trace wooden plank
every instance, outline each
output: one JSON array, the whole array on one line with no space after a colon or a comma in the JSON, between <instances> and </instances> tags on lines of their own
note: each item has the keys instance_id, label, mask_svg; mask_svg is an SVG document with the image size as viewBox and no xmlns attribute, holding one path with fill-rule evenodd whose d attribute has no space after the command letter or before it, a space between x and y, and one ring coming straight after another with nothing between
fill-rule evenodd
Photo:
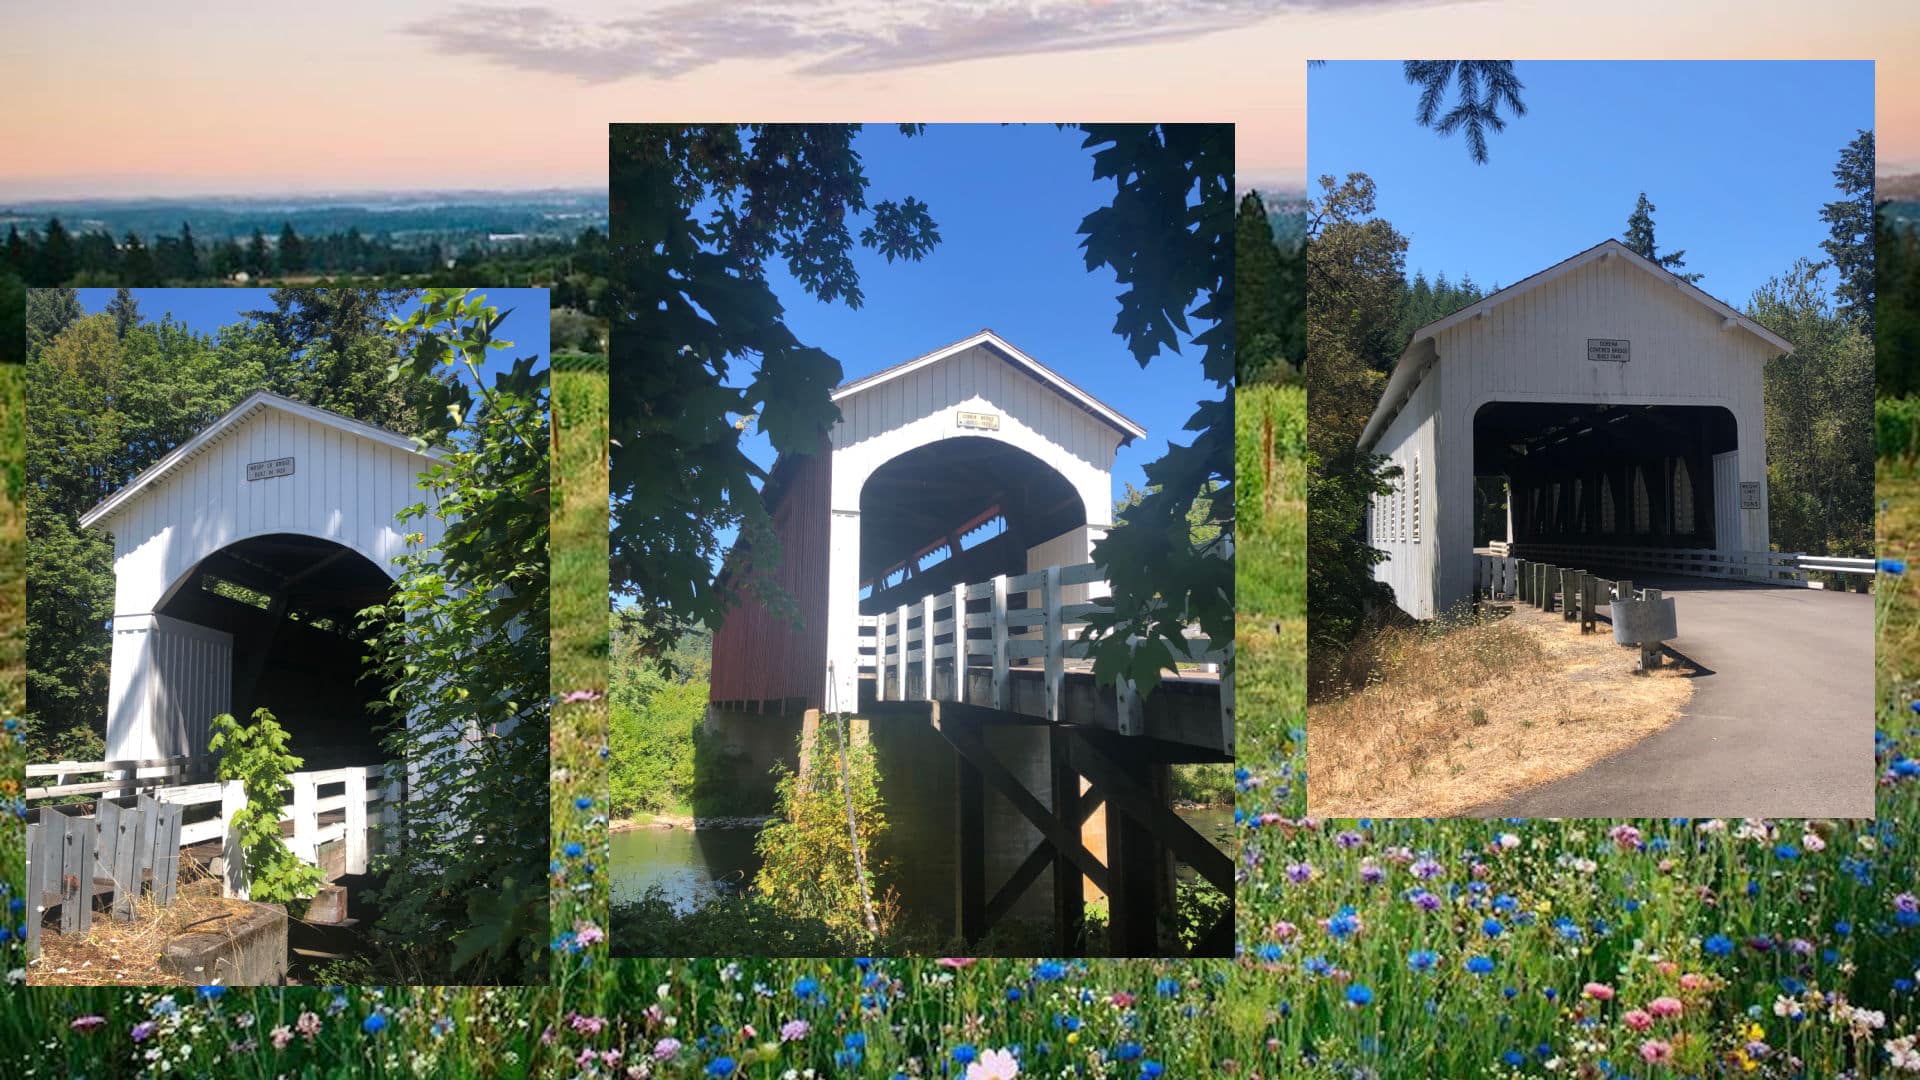
<instances>
[{"instance_id":1,"label":"wooden plank","mask_svg":"<svg viewBox=\"0 0 1920 1080\"><path fill-rule=\"evenodd\" d=\"M135 839L136 861L134 871L137 892L138 883L153 881L155 868L154 853L156 827L161 825L161 803L149 795L141 795L136 804L140 814L140 826ZM158 891L157 883L148 886L149 891L157 900Z\"/></svg>"},{"instance_id":2,"label":"wooden plank","mask_svg":"<svg viewBox=\"0 0 1920 1080\"><path fill-rule=\"evenodd\" d=\"M1061 687L1064 670L1063 627L1061 620L1061 594L1060 567L1049 567L1045 573L1042 594L1042 603L1047 619L1044 636L1046 648L1045 669L1046 716L1050 724L1061 722Z\"/></svg>"},{"instance_id":3,"label":"wooden plank","mask_svg":"<svg viewBox=\"0 0 1920 1080\"><path fill-rule=\"evenodd\" d=\"M1064 850L1069 858L1103 891L1107 891L1108 871L1081 843L1076 830L1062 828L1045 806L991 754L976 729L962 723L942 723L937 704L932 715L932 723L952 745L975 764L984 779L998 791L1059 850Z\"/></svg>"},{"instance_id":4,"label":"wooden plank","mask_svg":"<svg viewBox=\"0 0 1920 1080\"><path fill-rule=\"evenodd\" d=\"M908 634L908 607L903 603L897 607L897 629L900 644L895 656L895 675L896 679L894 698L898 700L906 700L907 694Z\"/></svg>"},{"instance_id":5,"label":"wooden plank","mask_svg":"<svg viewBox=\"0 0 1920 1080\"><path fill-rule=\"evenodd\" d=\"M296 858L311 865L318 865L318 830L317 787L310 777L292 773L289 778L292 784L292 803L289 811L283 808L281 820L291 817L293 826L291 841L288 846Z\"/></svg>"},{"instance_id":6,"label":"wooden plank","mask_svg":"<svg viewBox=\"0 0 1920 1080\"><path fill-rule=\"evenodd\" d=\"M364 874L368 868L367 799L368 784L365 769L357 770L346 780L345 837L344 871L350 875Z\"/></svg>"},{"instance_id":7,"label":"wooden plank","mask_svg":"<svg viewBox=\"0 0 1920 1080\"><path fill-rule=\"evenodd\" d=\"M157 759L128 759L116 761L82 762L63 761L59 762L27 765L25 775L29 777L95 773L123 770L167 769L185 772L195 761L187 756Z\"/></svg>"},{"instance_id":8,"label":"wooden plank","mask_svg":"<svg viewBox=\"0 0 1920 1080\"><path fill-rule=\"evenodd\" d=\"M987 931L985 884L985 790L981 770L962 752L954 754L956 793L956 886L955 907L956 927L962 939L970 944L978 942Z\"/></svg>"},{"instance_id":9,"label":"wooden plank","mask_svg":"<svg viewBox=\"0 0 1920 1080\"><path fill-rule=\"evenodd\" d=\"M1003 574L993 577L991 599L993 664L992 671L992 706L1003 710L1009 707L1008 640L1006 619L1007 611L1007 577ZM964 685L961 689L961 698L965 697Z\"/></svg>"},{"instance_id":10,"label":"wooden plank","mask_svg":"<svg viewBox=\"0 0 1920 1080\"><path fill-rule=\"evenodd\" d=\"M1077 957L1085 954L1085 907L1084 878L1070 856L1048 843L1045 849L1051 854L1056 950L1061 957ZM1049 730L1050 772L1054 819L1062 831L1071 830L1076 837L1083 837L1082 828L1101 800L1081 798L1079 773L1072 766L1071 756L1072 732L1065 727L1055 726Z\"/></svg>"},{"instance_id":11,"label":"wooden plank","mask_svg":"<svg viewBox=\"0 0 1920 1080\"><path fill-rule=\"evenodd\" d=\"M1043 839L1023 860L984 906L983 925L989 929L998 924L1033 884L1054 862L1053 846Z\"/></svg>"},{"instance_id":12,"label":"wooden plank","mask_svg":"<svg viewBox=\"0 0 1920 1080\"><path fill-rule=\"evenodd\" d=\"M46 824L34 823L26 825L27 859L27 874L25 904L25 940L27 959L38 957L41 926L49 892L58 892L54 887L59 863L56 853L64 842L49 843L50 839L60 835L57 823L50 822Z\"/></svg>"},{"instance_id":13,"label":"wooden plank","mask_svg":"<svg viewBox=\"0 0 1920 1080\"><path fill-rule=\"evenodd\" d=\"M923 700L934 700L933 687L934 636L935 626L933 600L931 596L923 597L921 608L922 616L920 639L922 690Z\"/></svg>"},{"instance_id":14,"label":"wooden plank","mask_svg":"<svg viewBox=\"0 0 1920 1080\"><path fill-rule=\"evenodd\" d=\"M112 802L102 800L96 804L93 822L96 833L95 845L96 861L94 877L111 880L118 833L118 824L123 808Z\"/></svg>"},{"instance_id":15,"label":"wooden plank","mask_svg":"<svg viewBox=\"0 0 1920 1080\"><path fill-rule=\"evenodd\" d=\"M65 826L60 888L61 906L61 926L63 934L87 933L90 929L91 921L92 880L95 858L95 828L91 819L65 816Z\"/></svg>"}]
</instances>

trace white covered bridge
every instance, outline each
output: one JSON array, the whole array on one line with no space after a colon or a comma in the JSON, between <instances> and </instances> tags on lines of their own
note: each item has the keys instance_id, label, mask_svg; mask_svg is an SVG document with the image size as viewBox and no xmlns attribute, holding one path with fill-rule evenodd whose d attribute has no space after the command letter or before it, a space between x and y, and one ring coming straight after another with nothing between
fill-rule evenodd
<instances>
[{"instance_id":1,"label":"white covered bridge","mask_svg":"<svg viewBox=\"0 0 1920 1080\"><path fill-rule=\"evenodd\" d=\"M1401 470L1392 492L1375 499L1364 525L1368 542L1389 555L1374 571L1407 613L1420 618L1440 616L1472 595L1477 545L1568 565L1711 570L1770 577L1763 386L1765 363L1794 349L1790 343L1724 303L1610 239L1414 332L1360 438L1360 448L1384 456Z\"/></svg>"}]
</instances>

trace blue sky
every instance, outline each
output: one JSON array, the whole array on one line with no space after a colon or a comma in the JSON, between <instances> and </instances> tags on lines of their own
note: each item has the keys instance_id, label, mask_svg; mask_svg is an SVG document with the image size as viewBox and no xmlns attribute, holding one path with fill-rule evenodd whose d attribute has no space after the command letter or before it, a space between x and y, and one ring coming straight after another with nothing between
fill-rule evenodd
<instances>
[{"instance_id":1,"label":"blue sky","mask_svg":"<svg viewBox=\"0 0 1920 1080\"><path fill-rule=\"evenodd\" d=\"M177 289L131 289L143 319L156 322L168 314L198 333L213 335L223 327L240 320L242 312L272 309L271 289L181 288ZM483 368L490 386L493 372L506 370L513 358L537 355L536 370L547 365L550 323L548 294L546 289L489 288L478 291L499 309L512 309L498 331L498 336L514 343L512 348L494 351ZM110 288L84 288L76 290L83 308L90 314L103 312L118 290ZM402 314L409 313L419 306L417 298L401 306Z\"/></svg>"},{"instance_id":2,"label":"blue sky","mask_svg":"<svg viewBox=\"0 0 1920 1080\"><path fill-rule=\"evenodd\" d=\"M860 310L815 301L778 265L769 265L769 282L787 310L787 324L802 342L825 349L841 362L845 379L858 378L990 327L1011 343L1147 429L1147 436L1119 449L1112 474L1116 498L1126 482L1145 486L1144 465L1164 454L1170 437L1191 441L1182 428L1200 400L1219 394L1200 374L1198 352L1164 353L1142 370L1113 331L1119 288L1110 270L1086 271L1077 230L1084 215L1112 201L1113 181L1093 182L1091 152L1080 148L1084 134L1051 126L936 125L909 139L887 124L867 127L854 142L869 180L868 204L909 195L927 203L943 240L921 263L893 262L863 248L854 255L866 299ZM771 466L773 450L763 435L748 438L746 452L761 465ZM740 365L732 374L737 386L752 380L752 370Z\"/></svg>"},{"instance_id":3,"label":"blue sky","mask_svg":"<svg viewBox=\"0 0 1920 1080\"><path fill-rule=\"evenodd\" d=\"M1460 134L1444 137L1413 123L1417 89L1404 81L1399 62L1334 62L1308 71L1307 161L1310 193L1318 193L1317 177L1365 171L1378 186L1377 211L1411 240L1406 269L1458 281L1464 272L1485 289L1514 282L1608 238L1620 238L1640 191L1653 203L1658 251L1685 250L1686 271L1706 274L1699 286L1742 310L1755 289L1803 256L1820 259L1827 226L1817 216L1822 205L1839 197L1831 174L1843 146L1874 123L1874 68L1872 62L1516 62L1528 115L1511 119L1505 132L1489 133L1489 162L1473 164Z\"/></svg>"}]
</instances>

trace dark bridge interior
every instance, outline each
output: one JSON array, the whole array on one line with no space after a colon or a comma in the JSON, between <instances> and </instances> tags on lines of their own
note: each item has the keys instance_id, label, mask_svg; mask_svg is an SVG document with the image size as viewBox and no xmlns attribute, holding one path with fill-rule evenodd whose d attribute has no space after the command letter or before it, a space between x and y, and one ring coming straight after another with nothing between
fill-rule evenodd
<instances>
[{"instance_id":1,"label":"dark bridge interior","mask_svg":"<svg viewBox=\"0 0 1920 1080\"><path fill-rule=\"evenodd\" d=\"M873 589L861 599L860 612L871 615L950 589L955 584L1026 572L1027 548L1086 523L1084 507L1076 490L1055 470L1027 452L1000 441L976 437L950 438L907 452L880 467L869 478L861 494L861 582Z\"/></svg>"},{"instance_id":2,"label":"dark bridge interior","mask_svg":"<svg viewBox=\"0 0 1920 1080\"><path fill-rule=\"evenodd\" d=\"M1669 406L1496 402L1481 407L1474 421L1475 477L1505 477L1511 503L1512 541L1564 544L1634 545L1661 548L1714 548L1716 503L1712 456L1737 449L1736 422L1730 411L1719 406ZM1495 485L1476 484L1476 543L1505 537Z\"/></svg>"},{"instance_id":3,"label":"dark bridge interior","mask_svg":"<svg viewBox=\"0 0 1920 1080\"><path fill-rule=\"evenodd\" d=\"M233 634L231 703L235 716L245 719L257 707L267 707L290 735L290 751L304 759L303 771L382 762L376 731L377 718L366 705L385 693L373 680L366 680L358 610L386 600L393 583L377 566L350 548L323 539L291 534L274 534L241 540L204 559L160 606L158 613Z\"/></svg>"}]
</instances>

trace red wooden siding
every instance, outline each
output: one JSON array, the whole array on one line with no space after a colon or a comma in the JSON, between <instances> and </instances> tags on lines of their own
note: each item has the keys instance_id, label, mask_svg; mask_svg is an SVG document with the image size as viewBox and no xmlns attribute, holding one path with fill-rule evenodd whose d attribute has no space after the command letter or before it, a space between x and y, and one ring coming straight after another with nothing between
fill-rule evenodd
<instances>
[{"instance_id":1,"label":"red wooden siding","mask_svg":"<svg viewBox=\"0 0 1920 1080\"><path fill-rule=\"evenodd\" d=\"M804 708L824 709L827 654L828 580L830 533L831 449L823 442L820 451L808 456L790 456L779 461L768 486L774 487L772 521L781 546L780 562L770 575L794 602L801 623L798 628L751 598L741 600L729 613L714 638L710 698L715 703L760 702L801 699Z\"/></svg>"}]
</instances>

